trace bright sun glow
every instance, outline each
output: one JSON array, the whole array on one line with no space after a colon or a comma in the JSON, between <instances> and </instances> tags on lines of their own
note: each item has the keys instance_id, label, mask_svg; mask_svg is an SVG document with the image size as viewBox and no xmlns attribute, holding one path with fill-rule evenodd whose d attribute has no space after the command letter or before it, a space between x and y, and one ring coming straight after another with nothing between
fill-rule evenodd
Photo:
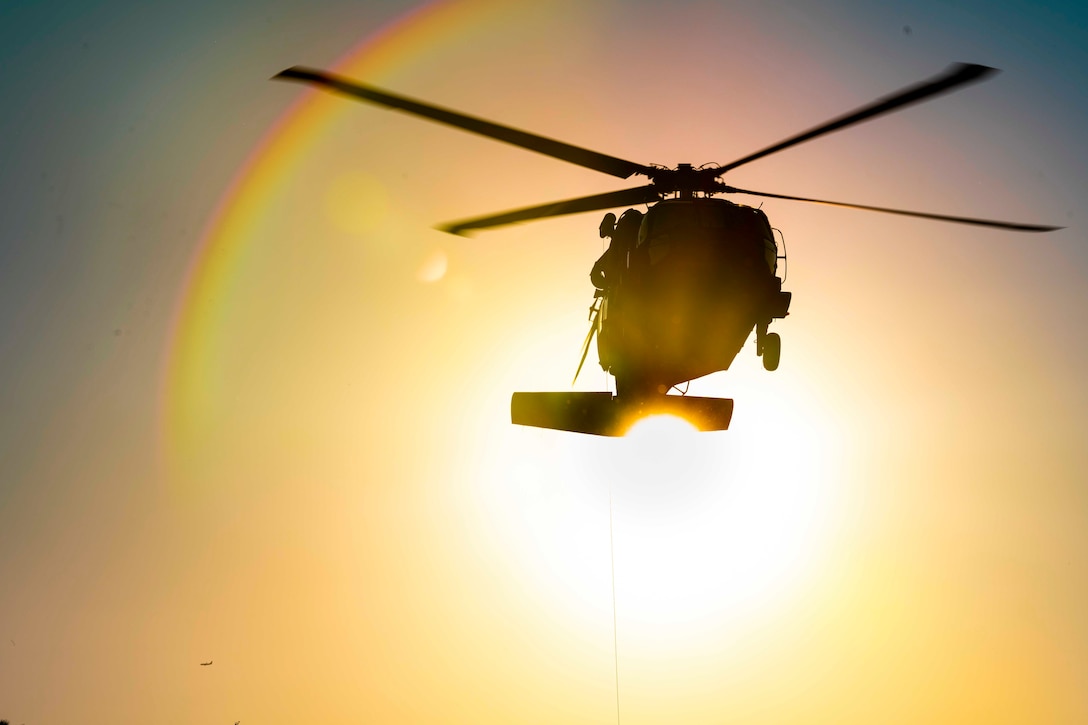
<instances>
[{"instance_id":1,"label":"bright sun glow","mask_svg":"<svg viewBox=\"0 0 1088 725\"><path fill-rule=\"evenodd\" d=\"M710 632L721 634L783 607L811 576L834 523L835 497L830 484L827 444L814 407L804 407L805 398L765 384L746 393L729 432L699 433L687 422L671 416L656 416L637 422L622 440L527 429L511 429L506 436L505 454L492 475L490 496L502 499L492 513L503 518L504 546L510 556L538 571L536 586L542 605L563 608L597 626L610 607L609 508L614 543L616 604L621 630L627 632L627 644L655 650L698 646Z\"/></svg>"},{"instance_id":2,"label":"bright sun glow","mask_svg":"<svg viewBox=\"0 0 1088 725\"><path fill-rule=\"evenodd\" d=\"M632 440L649 444L659 444L666 443L674 438L681 438L697 432L694 426L689 422L680 417L667 414L658 414L649 416L635 422L627 431L626 437Z\"/></svg>"}]
</instances>

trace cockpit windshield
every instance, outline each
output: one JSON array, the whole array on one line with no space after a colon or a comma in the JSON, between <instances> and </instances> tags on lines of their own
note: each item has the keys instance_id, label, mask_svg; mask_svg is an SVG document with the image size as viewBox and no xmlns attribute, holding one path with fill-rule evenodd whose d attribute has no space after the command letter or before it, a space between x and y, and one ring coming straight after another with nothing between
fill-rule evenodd
<instances>
[{"instance_id":1,"label":"cockpit windshield","mask_svg":"<svg viewBox=\"0 0 1088 725\"><path fill-rule=\"evenodd\" d=\"M666 200L651 208L642 220L637 247L647 249L651 265L672 256L677 243L694 254L696 249L709 245L719 251L715 254L726 255L722 258L763 257L772 273L777 269L777 247L767 218L761 210L720 199L698 198L689 200Z\"/></svg>"},{"instance_id":2,"label":"cockpit windshield","mask_svg":"<svg viewBox=\"0 0 1088 725\"><path fill-rule=\"evenodd\" d=\"M656 206L645 216L639 236L639 246L662 237L671 237L677 233L698 235L713 232L729 231L742 234L746 232L760 238L771 237L771 231L765 216L759 210L718 199L700 199L688 201L665 201Z\"/></svg>"}]
</instances>

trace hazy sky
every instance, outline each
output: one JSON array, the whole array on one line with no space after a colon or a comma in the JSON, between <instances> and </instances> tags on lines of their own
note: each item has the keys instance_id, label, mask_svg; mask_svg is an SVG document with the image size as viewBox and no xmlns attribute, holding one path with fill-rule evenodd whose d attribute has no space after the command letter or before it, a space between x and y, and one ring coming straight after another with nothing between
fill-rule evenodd
<instances>
[{"instance_id":1,"label":"hazy sky","mask_svg":"<svg viewBox=\"0 0 1088 725\"><path fill-rule=\"evenodd\" d=\"M1080 3L852 2L338 2L199 0L171 6L117 1L0 3L0 717L14 723L419 722L615 722L617 670L622 723L720 723L1088 722L1088 381L1088 151L1088 13ZM792 314L775 326L784 339L781 369L763 372L750 341L730 370L692 383L691 392L736 400L732 431L694 436L659 426L613 441L510 426L510 392L567 389L586 329L600 212L454 238L432 228L444 221L632 185L557 160L268 78L293 64L330 68L389 89L642 163L725 163L940 71L956 60L1002 68L990 81L736 169L725 178L737 187L945 213L1064 225L1051 235L1020 234L770 200L762 207L787 241ZM592 353L579 389L607 385ZM609 539L611 510L615 549L615 641Z\"/></svg>"}]
</instances>

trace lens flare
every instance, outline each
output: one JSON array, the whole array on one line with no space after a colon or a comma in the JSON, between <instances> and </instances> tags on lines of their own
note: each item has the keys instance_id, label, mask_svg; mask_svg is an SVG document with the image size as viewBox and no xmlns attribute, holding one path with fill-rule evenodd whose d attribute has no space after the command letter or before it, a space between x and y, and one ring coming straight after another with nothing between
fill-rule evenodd
<instances>
[{"instance_id":1,"label":"lens flare","mask_svg":"<svg viewBox=\"0 0 1088 725\"><path fill-rule=\"evenodd\" d=\"M432 283L440 281L446 274L448 267L448 258L443 249L435 249L428 254L423 260L417 272L417 278L420 282L427 283Z\"/></svg>"}]
</instances>

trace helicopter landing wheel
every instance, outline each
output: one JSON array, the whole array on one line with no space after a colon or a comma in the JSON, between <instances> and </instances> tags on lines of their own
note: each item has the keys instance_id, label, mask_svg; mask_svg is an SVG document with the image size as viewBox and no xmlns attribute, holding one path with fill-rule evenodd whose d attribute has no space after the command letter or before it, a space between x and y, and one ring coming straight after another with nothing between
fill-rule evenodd
<instances>
[{"instance_id":1,"label":"helicopter landing wheel","mask_svg":"<svg viewBox=\"0 0 1088 725\"><path fill-rule=\"evenodd\" d=\"M778 333L768 333L764 338L763 344L762 359L764 368L768 371L773 371L777 369L779 365L781 354L781 339Z\"/></svg>"}]
</instances>

